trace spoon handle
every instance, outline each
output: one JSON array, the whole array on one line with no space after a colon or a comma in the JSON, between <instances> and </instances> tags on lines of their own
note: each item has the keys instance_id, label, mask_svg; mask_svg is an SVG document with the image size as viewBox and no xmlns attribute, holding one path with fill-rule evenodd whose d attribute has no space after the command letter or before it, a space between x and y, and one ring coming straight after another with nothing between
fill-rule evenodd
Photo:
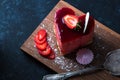
<instances>
[{"instance_id":1,"label":"spoon handle","mask_svg":"<svg viewBox=\"0 0 120 80\"><path fill-rule=\"evenodd\" d=\"M51 74L43 76L43 79L41 80L63 80L76 75L80 75L85 74L91 72L93 72L97 70L103 69L102 66L92 66L94 67L90 67L80 70L71 72L67 72L58 74Z\"/></svg>"}]
</instances>

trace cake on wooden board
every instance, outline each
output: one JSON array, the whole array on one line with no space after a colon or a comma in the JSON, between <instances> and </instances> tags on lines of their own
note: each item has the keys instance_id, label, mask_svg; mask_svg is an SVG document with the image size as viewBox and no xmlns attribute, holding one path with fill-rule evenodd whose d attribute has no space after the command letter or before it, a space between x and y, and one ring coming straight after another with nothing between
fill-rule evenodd
<instances>
[{"instance_id":1,"label":"cake on wooden board","mask_svg":"<svg viewBox=\"0 0 120 80\"><path fill-rule=\"evenodd\" d=\"M69 54L65 56L61 56L59 55L59 51L56 44L56 40L55 35L53 31L54 15L57 10L63 7L68 7L75 11L77 15L83 15L85 14L81 11L72 6L68 3L64 1L59 1L59 2L50 12L40 24L33 32L29 37L24 43L21 47L21 49L34 58L56 72L59 73L70 71L80 70L83 69L83 66L79 65L81 64L76 63L74 54ZM92 64L93 65L97 65L103 62L105 57L105 54L110 51L116 49L120 48L120 35L114 31L110 29L106 26L96 20L95 21L94 39L94 41L87 47L90 48L94 53L95 51L96 55L100 55L102 57L99 57L95 58ZM56 56L54 60L50 60L43 57L39 55L37 50L35 46L34 39L34 38L37 33L41 28L43 28L47 30L47 32L51 35L47 35L49 36L47 37L52 39L52 41L50 41L50 45L54 46L51 48L55 49L56 53L55 56ZM99 72L95 73L85 76L78 76L70 78L70 80L81 80L79 79L86 80L90 80L88 79L95 80L119 80L119 77L115 77L110 75L105 71L104 70ZM62 61L63 63L60 62Z\"/></svg>"},{"instance_id":2,"label":"cake on wooden board","mask_svg":"<svg viewBox=\"0 0 120 80\"><path fill-rule=\"evenodd\" d=\"M83 27L78 31L76 31L68 28L66 24L64 23L63 18L64 16L69 14L70 15L75 15L75 13L72 9L65 7L62 8L57 10L55 14L54 26L54 30L56 37L58 45L59 48L63 55L70 53L76 49L80 47L83 47L91 43L92 41L94 29L94 20L91 16L89 19L88 25L85 33L83 33L83 30L85 22L85 16L87 15L79 15L78 18L79 22L80 20L80 25Z\"/></svg>"}]
</instances>

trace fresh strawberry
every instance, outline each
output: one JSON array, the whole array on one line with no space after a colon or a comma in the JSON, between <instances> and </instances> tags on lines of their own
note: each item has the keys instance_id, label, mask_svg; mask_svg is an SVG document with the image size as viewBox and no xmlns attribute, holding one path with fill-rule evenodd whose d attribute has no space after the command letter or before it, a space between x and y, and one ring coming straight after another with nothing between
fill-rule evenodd
<instances>
[{"instance_id":1,"label":"fresh strawberry","mask_svg":"<svg viewBox=\"0 0 120 80\"><path fill-rule=\"evenodd\" d=\"M47 56L51 53L51 49L48 45L46 49L46 50L43 51L43 55Z\"/></svg>"},{"instance_id":2,"label":"fresh strawberry","mask_svg":"<svg viewBox=\"0 0 120 80\"><path fill-rule=\"evenodd\" d=\"M38 39L41 40L47 36L46 30L42 29L39 31L38 32Z\"/></svg>"},{"instance_id":3,"label":"fresh strawberry","mask_svg":"<svg viewBox=\"0 0 120 80\"><path fill-rule=\"evenodd\" d=\"M55 54L52 50L50 54L48 57L50 59L54 59L55 58Z\"/></svg>"},{"instance_id":4,"label":"fresh strawberry","mask_svg":"<svg viewBox=\"0 0 120 80\"><path fill-rule=\"evenodd\" d=\"M45 40L45 42L41 44L37 44L36 42L36 47L41 50L45 50L48 44Z\"/></svg>"},{"instance_id":5,"label":"fresh strawberry","mask_svg":"<svg viewBox=\"0 0 120 80\"><path fill-rule=\"evenodd\" d=\"M38 30L38 34L35 36L34 40L37 48L40 55L46 58L50 59L54 59L55 58L55 54L53 53L52 49L48 43L47 40L47 35L46 30L42 29L39 31Z\"/></svg>"},{"instance_id":6,"label":"fresh strawberry","mask_svg":"<svg viewBox=\"0 0 120 80\"><path fill-rule=\"evenodd\" d=\"M38 49L39 54L44 57L50 59L54 59L55 57L55 55L50 46L48 45L45 50L41 51L43 50Z\"/></svg>"},{"instance_id":7,"label":"fresh strawberry","mask_svg":"<svg viewBox=\"0 0 120 80\"><path fill-rule=\"evenodd\" d=\"M34 40L37 44L41 44L45 42L46 40L46 38L44 38L40 40L38 39L38 35L36 35L34 39Z\"/></svg>"},{"instance_id":8,"label":"fresh strawberry","mask_svg":"<svg viewBox=\"0 0 120 80\"><path fill-rule=\"evenodd\" d=\"M78 17L74 15L66 15L63 17L63 21L67 26L68 28L73 29L80 29L81 28L80 24L78 20Z\"/></svg>"},{"instance_id":9,"label":"fresh strawberry","mask_svg":"<svg viewBox=\"0 0 120 80\"><path fill-rule=\"evenodd\" d=\"M51 52L51 49L49 45L48 45L45 50L41 51L42 50L39 50L39 54L40 54L45 57L49 56Z\"/></svg>"}]
</instances>

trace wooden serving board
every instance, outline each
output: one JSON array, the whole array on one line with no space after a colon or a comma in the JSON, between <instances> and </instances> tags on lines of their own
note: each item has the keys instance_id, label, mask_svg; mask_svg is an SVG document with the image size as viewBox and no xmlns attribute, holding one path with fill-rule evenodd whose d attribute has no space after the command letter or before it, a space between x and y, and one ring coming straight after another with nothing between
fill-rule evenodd
<instances>
[{"instance_id":1,"label":"wooden serving board","mask_svg":"<svg viewBox=\"0 0 120 80\"><path fill-rule=\"evenodd\" d=\"M58 3L51 11L48 15L40 24L35 30L24 43L21 47L22 50L36 59L50 68L58 73L64 72L71 71L79 70L84 68L87 66L83 66L77 63L75 59L75 52L67 55L65 56L61 56L58 49L56 41L56 38L53 29L54 22L54 18L56 10L57 10L63 7L68 7L72 9L76 12L76 15L80 15L84 14L83 12L77 9L66 2L64 1L59 1ZM93 43L85 47L91 49L94 53L95 57L93 61L89 66L94 66L100 64L102 64L104 61L106 53L107 53L112 50L120 48L120 35L108 28L104 25L97 21L95 21L95 27ZM35 46L34 39L34 37L41 28L42 28L46 29L48 34L47 38L48 42L52 47L52 48L55 52L56 58L54 60L50 60L43 57L39 55L37 50ZM78 76L70 78L70 80L114 80L119 80L120 78L112 76L106 71L104 70L105 71L100 71L95 73L82 76Z\"/></svg>"}]
</instances>

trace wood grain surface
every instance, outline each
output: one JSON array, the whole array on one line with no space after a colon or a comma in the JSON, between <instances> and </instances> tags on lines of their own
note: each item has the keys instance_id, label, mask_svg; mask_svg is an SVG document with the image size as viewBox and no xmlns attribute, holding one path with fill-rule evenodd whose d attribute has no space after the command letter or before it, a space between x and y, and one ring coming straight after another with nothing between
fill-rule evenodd
<instances>
[{"instance_id":1,"label":"wood grain surface","mask_svg":"<svg viewBox=\"0 0 120 80\"><path fill-rule=\"evenodd\" d=\"M51 11L46 17L40 24L33 32L29 37L24 43L21 47L21 49L39 61L58 73L64 72L71 71L79 70L84 68L87 67L87 66L84 66L77 63L75 59L75 52L69 54L65 56L63 56L59 55L59 50L57 46L56 39L53 29L54 22L54 18L56 10L57 10L63 7L68 7L74 10L76 14L76 15L80 15L84 14L83 12L77 9L66 2L61 0L58 3ZM85 47L91 49L94 53L94 58L93 62L89 65L88 66L93 66L98 65L103 63L105 59L105 56L109 51L120 48L120 35L117 33L113 31L104 25L97 21L95 21L95 27L93 43ZM54 60L50 60L43 57L39 55L37 50L35 46L34 39L34 37L38 31L38 30L42 29L42 28L47 30L48 36L47 35L48 42L52 47L53 51L54 50L56 57ZM79 76L73 77L69 79L71 80L120 80L120 78L110 75L108 71L103 70L101 71L100 71L90 74Z\"/></svg>"}]
</instances>

